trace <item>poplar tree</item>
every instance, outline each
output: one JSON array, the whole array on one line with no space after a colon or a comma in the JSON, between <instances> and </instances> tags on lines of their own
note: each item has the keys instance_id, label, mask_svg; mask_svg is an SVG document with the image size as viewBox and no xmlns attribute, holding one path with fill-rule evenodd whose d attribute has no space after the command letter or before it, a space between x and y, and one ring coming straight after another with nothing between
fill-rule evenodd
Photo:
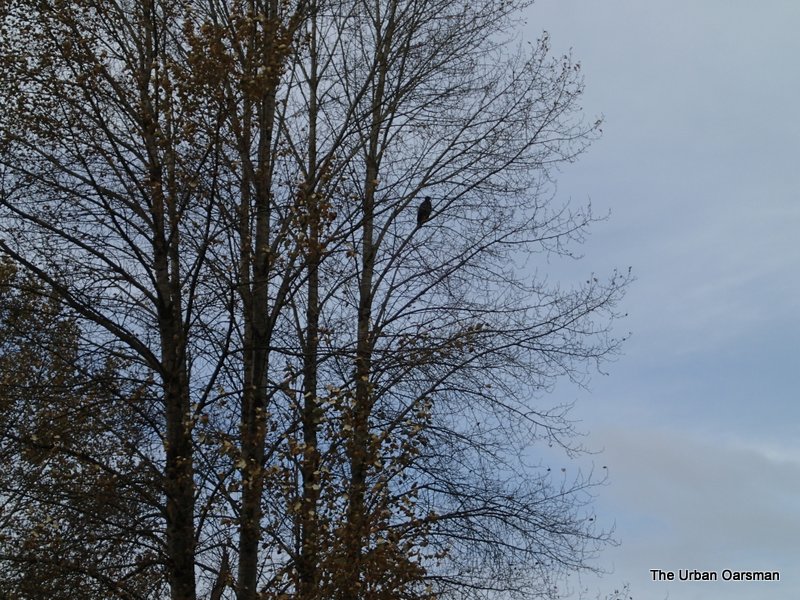
<instances>
[{"instance_id":1,"label":"poplar tree","mask_svg":"<svg viewBox=\"0 0 800 600\"><path fill-rule=\"evenodd\" d=\"M592 478L560 479L537 465L537 444L560 445L572 451L574 432L565 407L547 408L545 394L559 377L585 383L587 375L620 347L610 328L629 277L625 272L564 287L547 279L548 256L571 255L594 219L588 209L561 204L552 194L555 168L580 156L600 127L580 116L580 67L568 57L551 56L546 35L528 44L518 43L514 25L527 0L484 0L460 5L446 0L306 0L66 1L9 0L4 6L0 56L0 248L69 319L77 360L63 373L76 383L106 377L102 388L66 399L38 389L29 396L84 414L104 388L106 418L92 424L115 444L90 444L70 459L83 470L122 455L113 493L120 505L114 532L135 563L110 567L100 546L89 545L80 562L100 598L157 598L168 588L172 600L298 598L305 600L553 595L553 583L565 572L590 568L589 560L609 539L591 515ZM18 525L19 541L51 514L36 510ZM40 506L50 484L29 489ZM424 220L416 216L425 196L432 199ZM20 486L29 461L7 483ZM91 502L69 515L92 515ZM41 451L67 452L53 442ZM3 564L22 574L8 555Z\"/></svg>"}]
</instances>

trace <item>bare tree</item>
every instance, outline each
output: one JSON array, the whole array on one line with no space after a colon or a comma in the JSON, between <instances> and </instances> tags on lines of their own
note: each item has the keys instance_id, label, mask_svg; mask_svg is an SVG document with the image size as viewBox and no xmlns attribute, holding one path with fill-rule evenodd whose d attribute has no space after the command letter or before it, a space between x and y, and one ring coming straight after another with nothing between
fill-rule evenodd
<instances>
[{"instance_id":1,"label":"bare tree","mask_svg":"<svg viewBox=\"0 0 800 600\"><path fill-rule=\"evenodd\" d=\"M341 543L330 549L328 564L318 556L316 581L331 581L325 593L343 598L418 595L424 580L438 593L465 594L484 591L550 594L558 571L585 568L589 556L609 539L584 511L592 484L588 478L556 483L547 473L526 468L524 449L537 441L569 445L573 431L564 407L537 411L535 401L560 375L582 381L585 367L613 353L620 341L608 337L608 321L595 321L600 315L611 316L628 277L614 274L606 283L592 277L585 286L563 291L534 278L527 281L509 265L528 253L569 253L569 243L581 241L592 214L553 205L547 191L551 165L577 157L597 127L574 120L581 86L577 67L567 59L549 59L546 36L531 51L508 54L503 38L515 5L487 3L464 10L445 3L355 2L318 5L306 44L293 73L302 91L287 95L287 112L295 116L286 128L300 171L306 156L324 157L317 164L337 163L323 193L337 214L323 239L321 261L309 283L309 306L320 303L305 327L327 333L315 354L314 378L328 383L323 403L308 387L303 402L327 408L324 420L335 423L335 431L314 463L333 473L327 489L346 492L346 504L329 501L325 520ZM420 197L429 194L437 200L428 218L414 224ZM295 123L305 106L312 107L306 127ZM316 515L316 496L308 507Z\"/></svg>"},{"instance_id":2,"label":"bare tree","mask_svg":"<svg viewBox=\"0 0 800 600\"><path fill-rule=\"evenodd\" d=\"M2 114L3 186L3 251L28 268L86 323L87 339L99 356L119 356L131 365L128 376L138 379L160 406L158 417L149 423L155 443L148 448L148 466L161 494L159 517L163 520L164 544L159 551L173 599L195 599L197 551L194 423L215 385L228 344L230 324L217 325L227 313L222 290L208 284L214 279L212 256L224 224L213 191L208 188L217 179L218 142L213 124L219 121L219 107L206 107L190 71L190 44L182 37L181 22L191 25L191 10L167 3L68 3L53 10L28 2L10 2L5 16L3 46L5 109Z\"/></svg>"},{"instance_id":3,"label":"bare tree","mask_svg":"<svg viewBox=\"0 0 800 600\"><path fill-rule=\"evenodd\" d=\"M27 0L10 0L5 10L0 55L0 251L25 267L79 322L81 352L114 363L121 380L118 414L136 415L137 455L151 491L151 537L126 539L164 570L172 599L216 598L361 598L478 597L485 593L550 596L559 572L588 568L587 559L609 539L588 513L592 479L559 480L536 466L535 443L573 445L566 408L540 409L542 395L561 376L583 383L589 371L619 348L609 328L629 276L616 274L565 289L514 265L532 256L569 255L593 220L590 212L555 204L550 184L553 167L576 158L594 137L597 125L579 119L580 72L568 57L550 57L546 36L526 48L513 40L514 17L528 2L488 0L459 7L446 0L240 0L193 0L182 3L73 1L51 9ZM122 572L109 574L108 596L125 597Z\"/></svg>"}]
</instances>

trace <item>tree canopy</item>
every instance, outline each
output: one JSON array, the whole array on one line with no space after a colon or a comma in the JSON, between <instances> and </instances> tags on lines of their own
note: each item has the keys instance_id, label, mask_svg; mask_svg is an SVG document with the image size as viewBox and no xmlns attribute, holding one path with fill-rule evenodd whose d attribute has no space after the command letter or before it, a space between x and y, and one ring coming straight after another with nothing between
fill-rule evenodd
<instances>
[{"instance_id":1,"label":"tree canopy","mask_svg":"<svg viewBox=\"0 0 800 600\"><path fill-rule=\"evenodd\" d=\"M583 153L599 126L580 117L580 68L568 57L551 57L547 37L519 45L513 30L525 0L338 0L6 1L0 38L0 240L3 262L2 449L13 467L2 477L0 554L10 593L33 597L305 599L549 597L560 574L591 567L589 560L610 538L591 519L591 477L560 481L535 463L536 444L573 445L567 407L542 408L543 394L563 376L583 384L590 371L619 349L610 326L630 276L616 273L566 287L516 265L532 256L570 255L594 219L588 209L556 202L552 186L553 169ZM417 209L424 196L436 197L435 217L418 228Z\"/></svg>"}]
</instances>

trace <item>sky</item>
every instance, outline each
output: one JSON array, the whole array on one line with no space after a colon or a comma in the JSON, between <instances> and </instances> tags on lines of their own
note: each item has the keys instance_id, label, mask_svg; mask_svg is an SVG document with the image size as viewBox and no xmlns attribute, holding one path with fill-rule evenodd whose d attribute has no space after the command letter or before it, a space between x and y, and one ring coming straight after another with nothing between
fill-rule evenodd
<instances>
[{"instance_id":1,"label":"sky","mask_svg":"<svg viewBox=\"0 0 800 600\"><path fill-rule=\"evenodd\" d=\"M548 30L555 53L570 52L581 63L587 89L583 103L587 119L604 116L603 136L580 160L561 169L557 197L577 203L591 202L596 213L610 212L610 219L594 226L581 263L558 266L566 278L632 267L636 279L621 308L630 315L616 329L633 334L607 376L595 376L588 392L561 384L548 402L573 401L585 445L602 453L563 464L571 469L608 464L609 483L598 491L596 507L600 523L614 527L619 546L606 550L594 564L609 573L600 578L584 576L569 583L576 599L581 588L589 599L628 584L634 600L795 600L800 597L800 234L800 35L800 1L674 0L539 0L527 13L524 35L533 38ZM781 582L653 582L649 569L678 570L759 570L780 571Z\"/></svg>"},{"instance_id":2,"label":"sky","mask_svg":"<svg viewBox=\"0 0 800 600\"><path fill-rule=\"evenodd\" d=\"M633 600L798 600L800 593L800 234L800 0L538 0L526 14L524 36L536 39L547 29L555 52L571 52L581 64L586 86L583 103L588 121L604 116L603 137L574 164L563 167L558 179L558 199L592 203L595 214L611 213L609 219L594 226L579 263L551 265L566 280L631 268L637 278L620 308L630 316L618 323L617 333L633 332L622 355L583 391L564 382L543 403L576 402L572 415L587 434L583 444L600 453L575 460L560 457L568 470L607 464L610 481L598 491L596 506L599 523L613 529L620 546L608 548L594 564L608 574L571 579L572 598L603 596L628 583ZM780 571L781 582L653 582L649 569L722 571L726 569Z\"/></svg>"}]
</instances>

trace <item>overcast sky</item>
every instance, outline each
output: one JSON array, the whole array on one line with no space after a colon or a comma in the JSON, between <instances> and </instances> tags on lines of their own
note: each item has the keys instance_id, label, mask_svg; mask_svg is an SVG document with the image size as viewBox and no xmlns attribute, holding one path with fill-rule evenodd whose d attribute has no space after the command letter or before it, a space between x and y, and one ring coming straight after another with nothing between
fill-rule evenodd
<instances>
[{"instance_id":1,"label":"overcast sky","mask_svg":"<svg viewBox=\"0 0 800 600\"><path fill-rule=\"evenodd\" d=\"M630 314L617 331L634 333L621 358L609 367L609 377L596 377L588 393L562 384L551 401L577 401L573 416L580 420L589 446L604 452L593 460L609 466L610 484L601 490L597 505L600 522L615 524L620 546L604 552L597 566L614 572L600 579L585 577L571 584L588 586L591 598L629 581L634 600L797 600L800 595L800 229L800 5L797 0L671 0L541 0L529 11L525 33L534 38L547 29L556 52L570 51L581 62L587 86L584 104L588 118L605 115L604 136L576 163L564 169L559 179L558 197L591 203L598 213L611 210L611 219L594 227L583 262L564 270L570 276L632 266L637 278L622 308ZM780 583L654 583L649 569L779 570Z\"/></svg>"}]
</instances>

